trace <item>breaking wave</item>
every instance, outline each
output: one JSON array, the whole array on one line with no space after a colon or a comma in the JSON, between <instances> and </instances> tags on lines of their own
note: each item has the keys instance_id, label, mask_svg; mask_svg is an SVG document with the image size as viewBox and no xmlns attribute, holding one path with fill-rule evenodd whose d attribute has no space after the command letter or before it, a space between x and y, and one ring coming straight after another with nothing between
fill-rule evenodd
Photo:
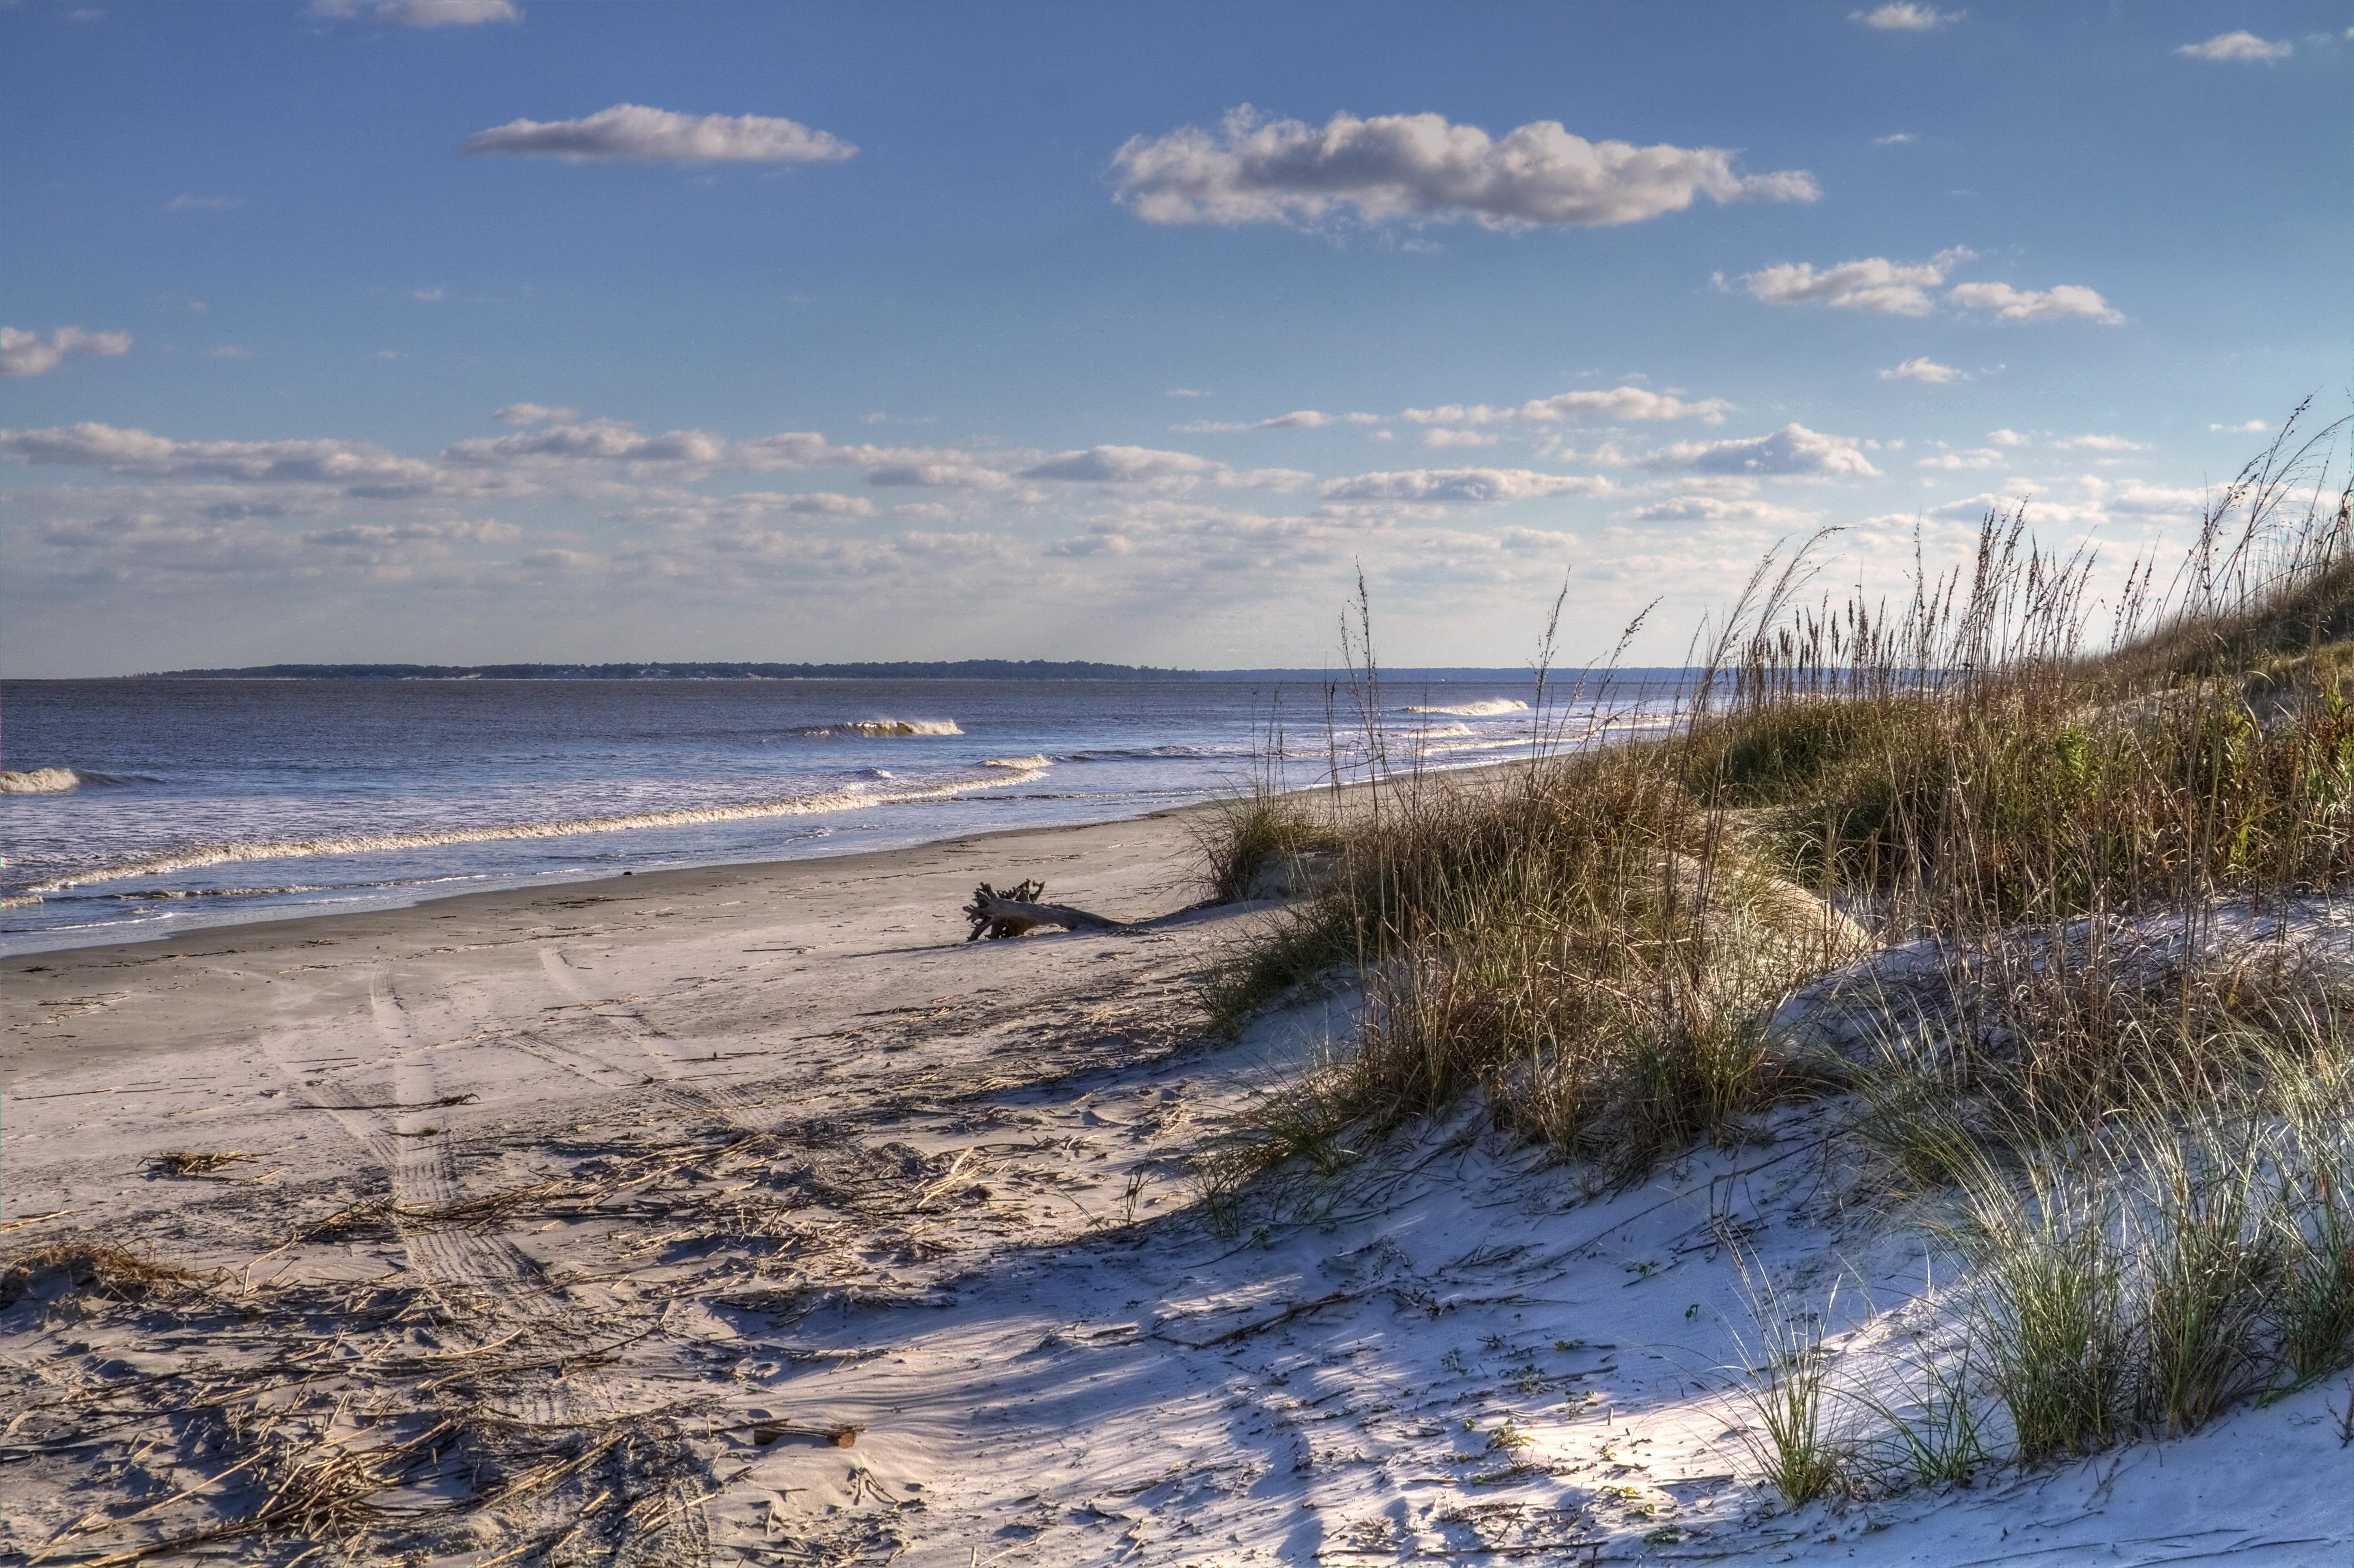
<instances>
[{"instance_id":1,"label":"breaking wave","mask_svg":"<svg viewBox=\"0 0 2354 1568\"><path fill-rule=\"evenodd\" d=\"M840 735L872 737L932 736L960 736L965 734L955 720L906 720L880 718L867 720L847 721L827 726L808 726L793 732L807 738L826 738Z\"/></svg>"},{"instance_id":2,"label":"breaking wave","mask_svg":"<svg viewBox=\"0 0 2354 1568\"><path fill-rule=\"evenodd\" d=\"M1408 706L1404 710L1409 713L1470 716L1490 716L1528 711L1530 705L1523 701L1507 698L1491 698L1457 705L1417 706Z\"/></svg>"},{"instance_id":3,"label":"breaking wave","mask_svg":"<svg viewBox=\"0 0 2354 1568\"><path fill-rule=\"evenodd\" d=\"M49 768L22 771L0 771L0 794L35 794L61 792L77 789L83 781L82 777L71 768Z\"/></svg>"},{"instance_id":4,"label":"breaking wave","mask_svg":"<svg viewBox=\"0 0 2354 1568\"><path fill-rule=\"evenodd\" d=\"M66 792L86 786L107 786L161 783L164 780L147 774L116 774L90 769L54 768L30 770L0 772L0 794L31 794Z\"/></svg>"},{"instance_id":5,"label":"breaking wave","mask_svg":"<svg viewBox=\"0 0 2354 1568\"><path fill-rule=\"evenodd\" d=\"M43 899L37 895L27 895L0 896L0 910L36 906L44 903Z\"/></svg>"},{"instance_id":6,"label":"breaking wave","mask_svg":"<svg viewBox=\"0 0 2354 1568\"><path fill-rule=\"evenodd\" d=\"M999 767L988 772L921 787L885 791L848 789L737 804L554 821L514 823L484 827L257 842L195 845L131 863L78 872L34 885L29 894L50 894L98 882L161 874L222 863L345 855L501 841L531 840L820 813L947 798L978 789L1002 789L1034 781L1047 771L1043 767Z\"/></svg>"},{"instance_id":7,"label":"breaking wave","mask_svg":"<svg viewBox=\"0 0 2354 1568\"><path fill-rule=\"evenodd\" d=\"M1050 766L1050 759L1042 755L1034 754L1025 757L1008 758L985 758L981 765L987 768L1022 769L1042 769Z\"/></svg>"}]
</instances>

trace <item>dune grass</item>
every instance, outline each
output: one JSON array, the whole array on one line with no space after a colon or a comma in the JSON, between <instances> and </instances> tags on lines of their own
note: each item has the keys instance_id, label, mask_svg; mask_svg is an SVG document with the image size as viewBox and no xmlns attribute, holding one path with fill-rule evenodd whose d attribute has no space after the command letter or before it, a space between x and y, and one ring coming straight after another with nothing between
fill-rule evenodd
<instances>
[{"instance_id":1,"label":"dune grass","mask_svg":"<svg viewBox=\"0 0 2354 1568\"><path fill-rule=\"evenodd\" d=\"M2354 1050L2354 952L2298 938L2298 920L2354 874L2354 488L2331 488L2327 431L2303 438L2296 418L2214 501L2169 583L2146 560L2095 604L2093 556L2042 548L2023 509L1988 516L1970 560L1944 574L1921 569L1901 605L1809 599L1815 544L1766 562L1702 648L1673 722L1568 746L1541 712L1526 761L1467 780L1417 771L1406 740L1387 735L1362 601L1352 754L1386 762L1353 800L1315 819L1338 874L1247 942L1214 982L1214 1013L1231 1026L1307 980L1337 973L1359 988L1358 1029L1314 1070L1268 1094L1204 1160L1204 1182L1228 1198L1262 1171L1295 1162L1329 1175L1396 1126L1479 1104L1499 1127L1627 1181L1698 1140L1738 1141L1757 1112L1795 1093L1846 1096L1848 1144L1884 1200L1945 1205L1935 1232L1968 1263L1968 1337L1961 1363L1984 1375L2002 1418L1988 1427L1959 1383L1861 1393L1915 1479L1959 1477L1996 1449L2029 1464L2198 1428L2232 1403L2354 1361L2354 1230L2345 1086ZM1287 844L1279 797L1238 802L1209 862L1221 892ZM1821 1491L1803 1425L1774 1437L1763 1472L1792 1499ZM1790 1425L1817 1373L1771 1357L1755 1404ZM1852 1018L1861 976L1866 1028L1835 1038L1809 987L1837 972ZM1581 681L1578 700L1609 711L1608 669Z\"/></svg>"}]
</instances>

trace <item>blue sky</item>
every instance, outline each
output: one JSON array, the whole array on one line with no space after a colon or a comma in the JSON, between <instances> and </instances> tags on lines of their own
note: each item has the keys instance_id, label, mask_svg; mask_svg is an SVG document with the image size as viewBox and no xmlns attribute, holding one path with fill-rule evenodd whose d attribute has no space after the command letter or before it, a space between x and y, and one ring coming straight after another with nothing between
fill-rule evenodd
<instances>
[{"instance_id":1,"label":"blue sky","mask_svg":"<svg viewBox=\"0 0 2354 1568\"><path fill-rule=\"evenodd\" d=\"M1776 541L1834 525L1829 581L1893 588L1920 532L1933 557L1958 553L1988 502L2023 499L2049 540L2094 539L2113 563L2188 532L2203 499L2308 394L2334 418L2349 403L2354 5L811 5L436 0L150 5L27 0L0 7L0 668L16 678L285 660L1065 657L1208 666L1325 662L1359 567L1394 662L1501 665L1524 659L1564 571L1572 656L1605 652L1628 616L1659 598L1638 659L1665 662Z\"/></svg>"}]
</instances>

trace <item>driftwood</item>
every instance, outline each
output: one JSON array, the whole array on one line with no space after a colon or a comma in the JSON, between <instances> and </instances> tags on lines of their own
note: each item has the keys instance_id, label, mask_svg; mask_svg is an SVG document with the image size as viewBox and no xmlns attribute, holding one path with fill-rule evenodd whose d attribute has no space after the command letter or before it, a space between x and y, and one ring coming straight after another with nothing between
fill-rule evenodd
<instances>
[{"instance_id":1,"label":"driftwood","mask_svg":"<svg viewBox=\"0 0 2354 1568\"><path fill-rule=\"evenodd\" d=\"M1070 930L1127 930L1128 925L1067 906L1039 903L1044 884L1027 880L1002 892L983 882L978 886L973 899L961 911L972 925L968 942L986 938L996 939L1022 937L1039 927L1052 927Z\"/></svg>"}]
</instances>

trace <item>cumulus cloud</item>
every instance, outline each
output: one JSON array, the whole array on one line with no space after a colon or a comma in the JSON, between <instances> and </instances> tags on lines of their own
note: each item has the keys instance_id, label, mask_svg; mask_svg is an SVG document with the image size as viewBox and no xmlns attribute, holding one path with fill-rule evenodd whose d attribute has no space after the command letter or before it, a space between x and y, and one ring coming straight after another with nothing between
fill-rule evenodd
<instances>
[{"instance_id":1,"label":"cumulus cloud","mask_svg":"<svg viewBox=\"0 0 2354 1568\"><path fill-rule=\"evenodd\" d=\"M568 421L578 418L578 410L566 407L549 406L528 402L518 402L504 406L494 411L493 417L501 422L512 425L525 426L553 421Z\"/></svg>"},{"instance_id":2,"label":"cumulus cloud","mask_svg":"<svg viewBox=\"0 0 2354 1568\"><path fill-rule=\"evenodd\" d=\"M1181 476L1198 476L1214 471L1220 465L1193 454L1129 446L1102 445L1087 450L1058 454L1021 471L1022 478L1119 483L1129 483Z\"/></svg>"},{"instance_id":3,"label":"cumulus cloud","mask_svg":"<svg viewBox=\"0 0 2354 1568\"><path fill-rule=\"evenodd\" d=\"M1903 145L1916 143L1919 137L1914 132L1896 132L1874 138L1872 144L1878 146Z\"/></svg>"},{"instance_id":4,"label":"cumulus cloud","mask_svg":"<svg viewBox=\"0 0 2354 1568\"><path fill-rule=\"evenodd\" d=\"M1732 498L1695 493L1654 503L1614 514L1623 520L1639 522L1694 522L1718 524L1762 524L1786 528L1802 525L1819 520L1821 513L1749 498Z\"/></svg>"},{"instance_id":5,"label":"cumulus cloud","mask_svg":"<svg viewBox=\"0 0 2354 1568\"><path fill-rule=\"evenodd\" d=\"M1875 477L1879 473L1850 439L1816 432L1794 422L1766 436L1712 442L1680 442L1640 458L1640 466L1654 470L1686 470L1704 473L1767 477L1816 476Z\"/></svg>"},{"instance_id":6,"label":"cumulus cloud","mask_svg":"<svg viewBox=\"0 0 2354 1568\"><path fill-rule=\"evenodd\" d=\"M1660 420L1693 418L1709 424L1719 424L1734 406L1719 397L1691 401L1629 385L1614 388L1575 391L1531 400L1517 406L1452 405L1403 410L1403 418L1424 424L1486 424L1511 421L1553 423L1582 418L1617 421Z\"/></svg>"},{"instance_id":7,"label":"cumulus cloud","mask_svg":"<svg viewBox=\"0 0 2354 1568\"><path fill-rule=\"evenodd\" d=\"M72 326L56 328L45 340L39 332L0 326L0 377L23 377L45 374L58 367L69 355L117 355L128 353L133 341L129 332L87 332Z\"/></svg>"},{"instance_id":8,"label":"cumulus cloud","mask_svg":"<svg viewBox=\"0 0 2354 1568\"><path fill-rule=\"evenodd\" d=\"M803 163L847 159L857 151L853 144L789 119L754 115L690 115L623 102L581 119L542 122L523 118L470 136L460 150L470 155L545 156L572 161L618 160L667 162L684 164L732 162Z\"/></svg>"},{"instance_id":9,"label":"cumulus cloud","mask_svg":"<svg viewBox=\"0 0 2354 1568\"><path fill-rule=\"evenodd\" d=\"M1499 444L1501 437L1472 429L1439 426L1424 429L1417 443L1425 448L1484 447Z\"/></svg>"},{"instance_id":10,"label":"cumulus cloud","mask_svg":"<svg viewBox=\"0 0 2354 1568\"><path fill-rule=\"evenodd\" d=\"M1962 19L1964 12L1940 12L1931 5L1915 3L1911 0L1895 0L1867 11L1860 10L1849 14L1850 21L1875 30L1924 32L1942 29Z\"/></svg>"},{"instance_id":11,"label":"cumulus cloud","mask_svg":"<svg viewBox=\"0 0 2354 1568\"><path fill-rule=\"evenodd\" d=\"M607 418L555 424L545 429L503 437L460 440L444 449L443 461L455 464L479 466L580 460L714 464L727 455L728 444L720 438L699 430L677 430L654 434L641 433L626 423Z\"/></svg>"},{"instance_id":12,"label":"cumulus cloud","mask_svg":"<svg viewBox=\"0 0 2354 1568\"><path fill-rule=\"evenodd\" d=\"M306 481L338 484L427 482L437 473L433 464L397 456L371 444L330 440L179 441L135 429L120 429L94 421L31 430L0 430L0 451L31 463L82 466L156 478L218 477L254 481Z\"/></svg>"},{"instance_id":13,"label":"cumulus cloud","mask_svg":"<svg viewBox=\"0 0 2354 1568\"><path fill-rule=\"evenodd\" d=\"M956 489L1003 489L1012 483L1011 478L1002 471L980 464L950 459L914 459L885 460L869 468L864 475L868 483L880 487L915 487Z\"/></svg>"},{"instance_id":14,"label":"cumulus cloud","mask_svg":"<svg viewBox=\"0 0 2354 1568\"><path fill-rule=\"evenodd\" d=\"M2211 431L2239 433L2260 433L2269 429L2267 422L2262 419L2251 419L2241 423L2229 425L2211 423L2208 427Z\"/></svg>"},{"instance_id":15,"label":"cumulus cloud","mask_svg":"<svg viewBox=\"0 0 2354 1568\"><path fill-rule=\"evenodd\" d=\"M2294 45L2287 41L2269 41L2243 29L2218 35L2201 42L2179 46L2174 52L2182 57L2214 63L2275 64L2294 55Z\"/></svg>"},{"instance_id":16,"label":"cumulus cloud","mask_svg":"<svg viewBox=\"0 0 2354 1568\"><path fill-rule=\"evenodd\" d=\"M1818 270L1810 263L1783 263L1744 275L1742 280L1754 298L1769 304L1820 303L1830 307L1921 316L1935 309L1928 290L1942 284L1952 266L1973 258L1974 252L1959 246L1941 252L1926 262L1901 263L1883 258L1867 258Z\"/></svg>"},{"instance_id":17,"label":"cumulus cloud","mask_svg":"<svg viewBox=\"0 0 2354 1568\"><path fill-rule=\"evenodd\" d=\"M1465 468L1375 472L1329 481L1319 489L1321 495L1331 500L1502 503L1570 495L1606 494L1613 489L1608 480L1596 476L1561 476L1518 469Z\"/></svg>"},{"instance_id":18,"label":"cumulus cloud","mask_svg":"<svg viewBox=\"0 0 2354 1568\"><path fill-rule=\"evenodd\" d=\"M2000 465L2004 461L2001 451L1991 448L1948 450L1917 460L1915 466L1925 469L1952 471L1983 469Z\"/></svg>"},{"instance_id":19,"label":"cumulus cloud","mask_svg":"<svg viewBox=\"0 0 2354 1568\"><path fill-rule=\"evenodd\" d=\"M2017 448L2031 444L2032 436L2006 428L1989 431L1988 440L1995 445L2000 447Z\"/></svg>"},{"instance_id":20,"label":"cumulus cloud","mask_svg":"<svg viewBox=\"0 0 2354 1568\"><path fill-rule=\"evenodd\" d=\"M2042 321L2083 316L2110 325L2125 320L2094 289L2077 285L2058 285L2047 290L2020 290L2001 281L1958 284L1948 292L1948 301L1958 307L1993 311L1999 319L2013 321Z\"/></svg>"},{"instance_id":21,"label":"cumulus cloud","mask_svg":"<svg viewBox=\"0 0 2354 1568\"><path fill-rule=\"evenodd\" d=\"M1878 378L1882 381L1913 380L1931 385L1946 385L1968 379L1967 374L1955 367L1944 365L1925 357L1918 357L1878 372Z\"/></svg>"},{"instance_id":22,"label":"cumulus cloud","mask_svg":"<svg viewBox=\"0 0 2354 1568\"><path fill-rule=\"evenodd\" d=\"M1113 157L1122 201L1143 220L1161 224L1310 223L1348 213L1369 224L1401 219L1473 220L1496 229L1555 225L1606 226L1638 221L1686 208L1697 195L1717 200L1812 201L1820 194L1811 175L1795 170L1745 177L1734 172L1732 154L1723 150L1588 141L1549 121L1522 125L1498 140L1478 126L1453 124L1437 113L1360 117L1343 112L1319 128L1296 120L1267 121L1246 105L1229 113L1216 132L1190 126L1156 138L1133 137Z\"/></svg>"}]
</instances>

